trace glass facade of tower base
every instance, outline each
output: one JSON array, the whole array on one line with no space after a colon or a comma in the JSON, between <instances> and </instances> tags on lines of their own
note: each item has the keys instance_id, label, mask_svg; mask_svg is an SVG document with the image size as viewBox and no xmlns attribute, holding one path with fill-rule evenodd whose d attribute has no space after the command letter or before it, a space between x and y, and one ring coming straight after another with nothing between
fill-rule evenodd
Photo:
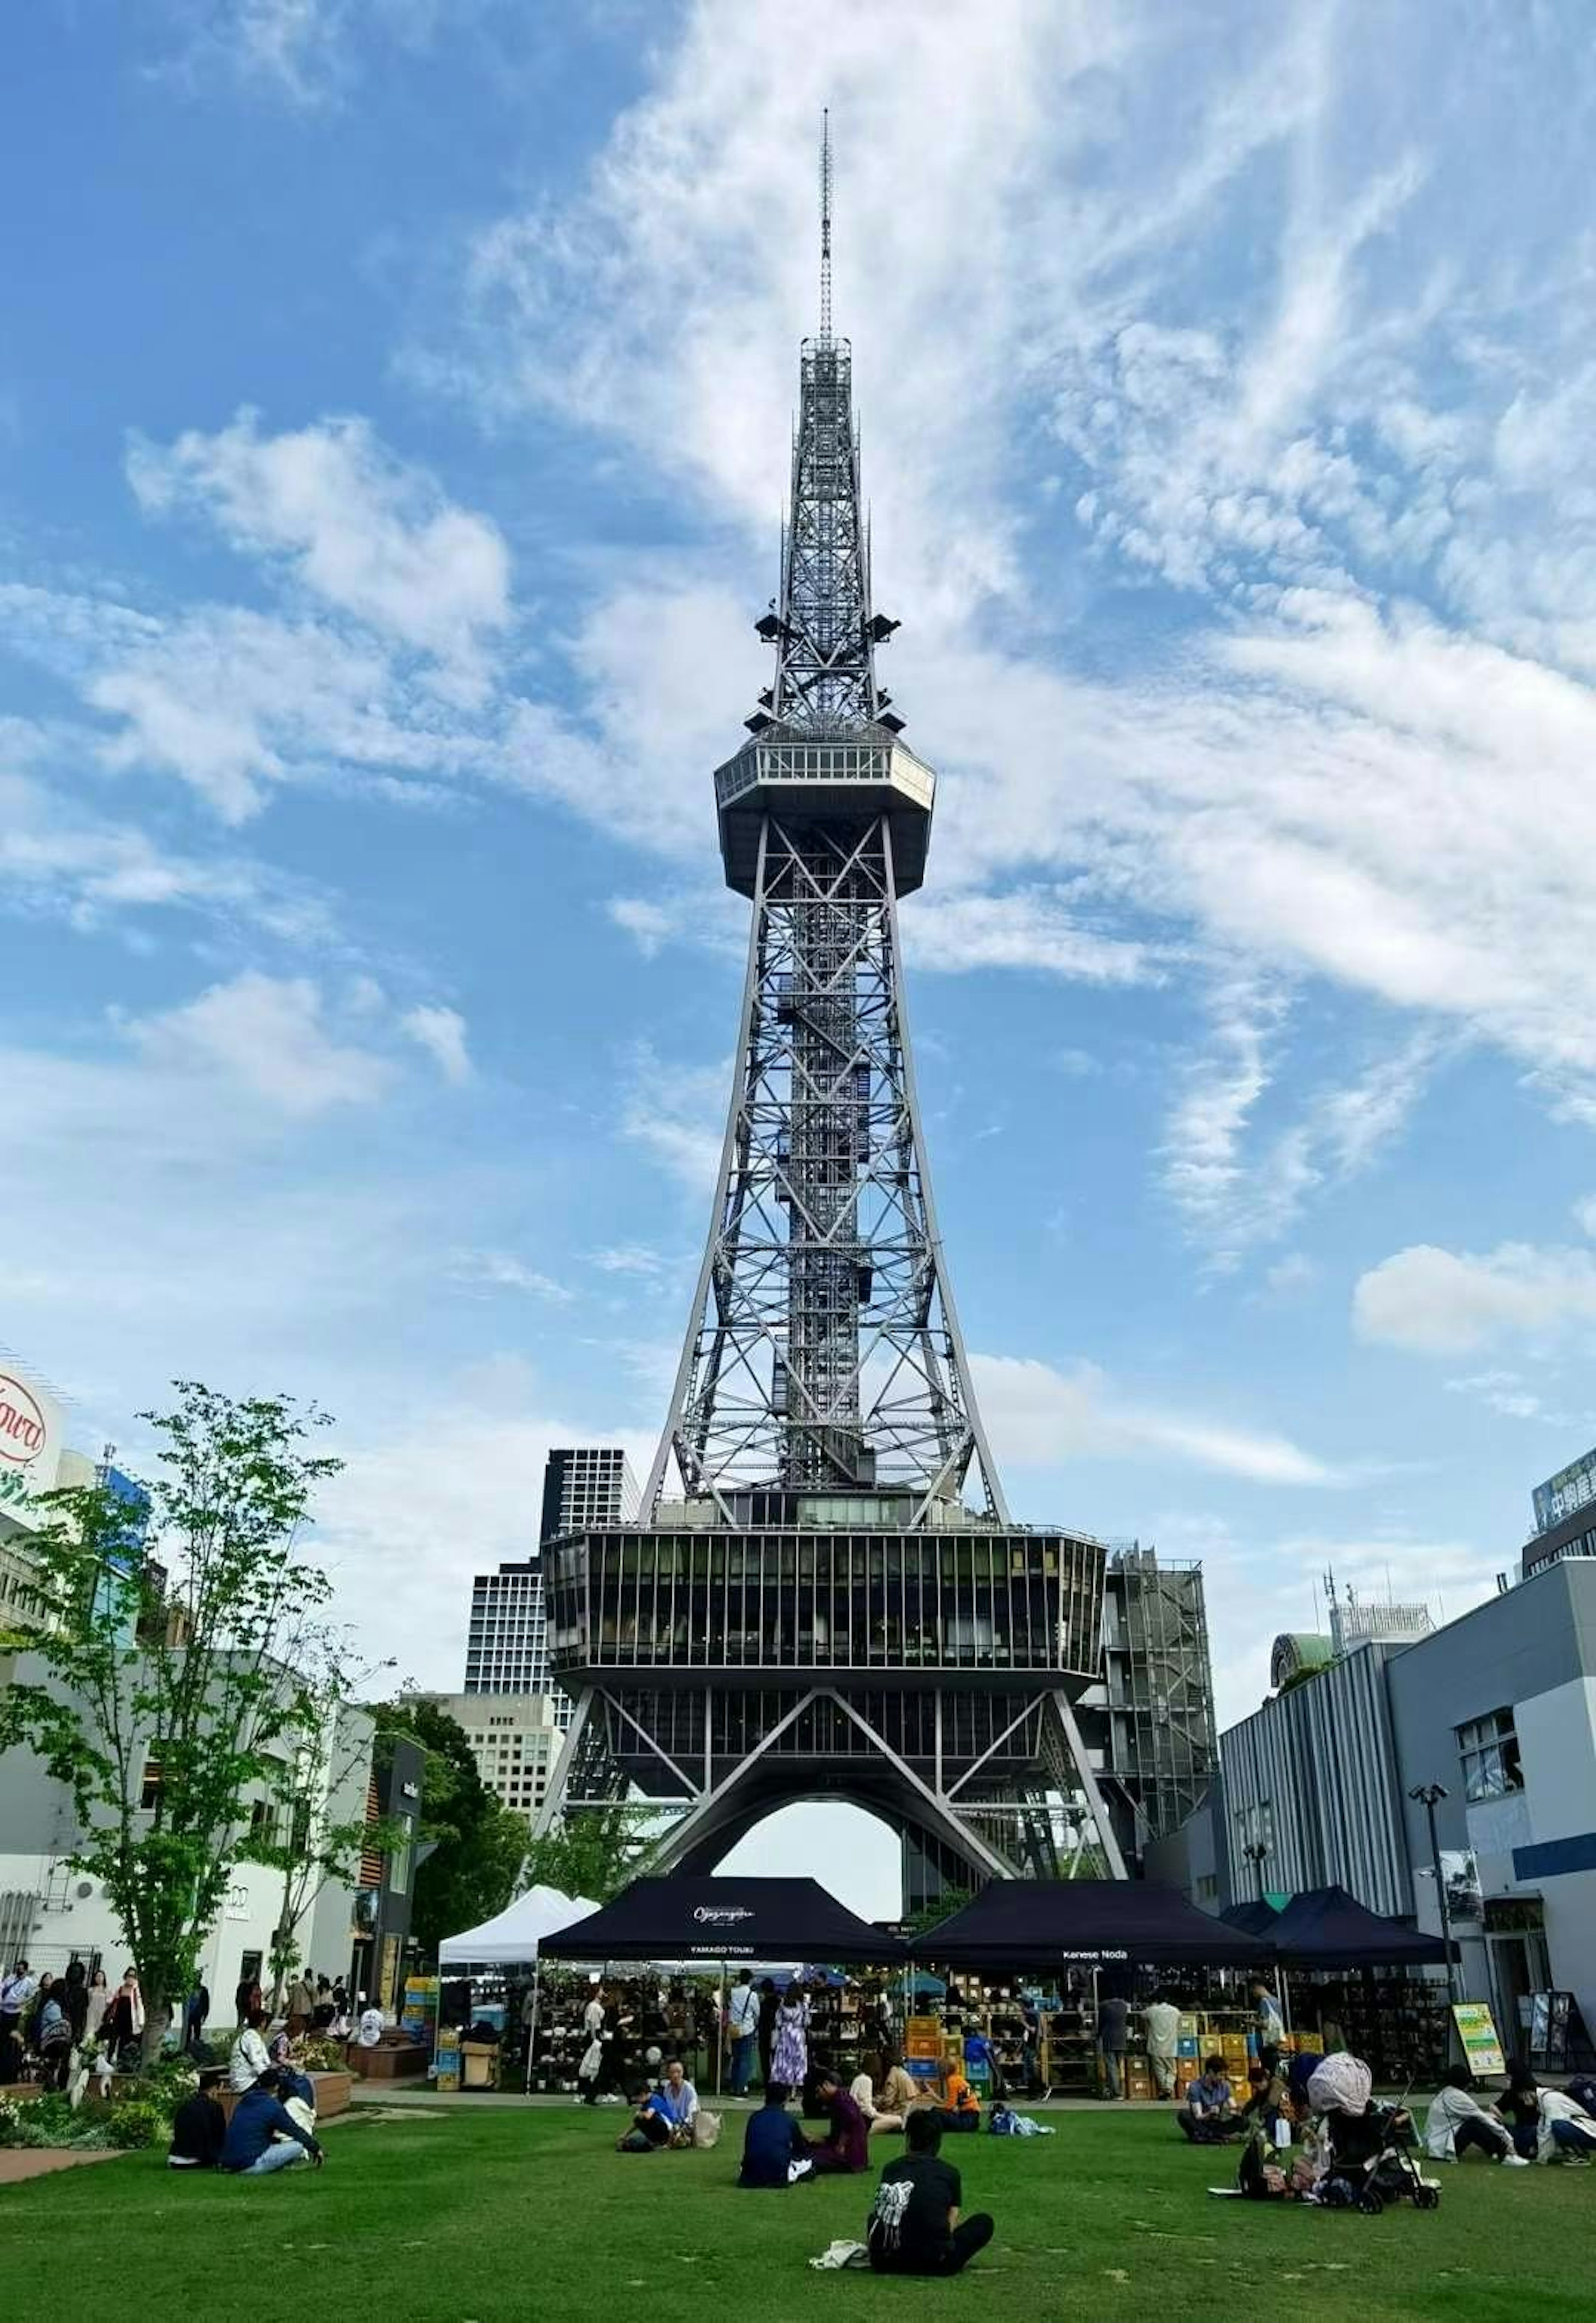
<instances>
[{"instance_id":1,"label":"glass facade of tower base","mask_svg":"<svg viewBox=\"0 0 1596 2323\"><path fill-rule=\"evenodd\" d=\"M941 1674L998 1689L1069 1676L1085 1682L1098 1673L1105 1551L1099 1543L1060 1533L989 1529L953 1533L783 1529L656 1530L620 1528L571 1536L546 1547L550 1660L566 1688L619 1671L647 1670L665 1683L736 1670L745 1677L869 1674L877 1685L925 1681Z\"/></svg>"}]
</instances>

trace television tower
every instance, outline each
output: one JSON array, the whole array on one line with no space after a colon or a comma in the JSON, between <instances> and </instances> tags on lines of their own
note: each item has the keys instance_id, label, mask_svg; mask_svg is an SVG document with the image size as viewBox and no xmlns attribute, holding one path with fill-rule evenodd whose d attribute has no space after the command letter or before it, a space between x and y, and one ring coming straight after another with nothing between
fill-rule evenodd
<instances>
[{"instance_id":1,"label":"television tower","mask_svg":"<svg viewBox=\"0 0 1596 2323\"><path fill-rule=\"evenodd\" d=\"M874 609L851 391L851 347L831 329L832 168L828 120L821 149L820 329L804 342L779 594L756 625L776 661L741 748L713 776L725 879L753 906L735 1070L709 1233L668 1415L636 1527L593 1529L549 1545L552 1656L577 1704L561 1785L541 1816L638 1795L680 1810L656 1866L704 1870L777 1804L839 1795L876 1810L903 1834L909 1902L931 1901L941 1887L1054 1868L1061 1825L1094 1824L1105 1868L1124 1868L1072 1706L1098 1674L1105 1549L1083 1536L1013 1527L979 1414L935 1215L907 1029L897 906L922 885L936 785L876 676L876 656L899 625Z\"/></svg>"}]
</instances>

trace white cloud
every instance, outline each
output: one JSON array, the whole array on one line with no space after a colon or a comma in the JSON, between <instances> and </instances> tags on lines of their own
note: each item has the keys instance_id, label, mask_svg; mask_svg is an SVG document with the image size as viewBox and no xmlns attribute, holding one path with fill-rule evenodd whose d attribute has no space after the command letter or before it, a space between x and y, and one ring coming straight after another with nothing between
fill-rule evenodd
<instances>
[{"instance_id":1,"label":"white cloud","mask_svg":"<svg viewBox=\"0 0 1596 2323\"><path fill-rule=\"evenodd\" d=\"M1499 1369L1445 1381L1447 1391L1465 1395L1502 1417L1532 1420L1564 1428L1580 1427L1582 1423L1577 1417L1548 1405L1544 1397L1517 1373Z\"/></svg>"},{"instance_id":2,"label":"white cloud","mask_svg":"<svg viewBox=\"0 0 1596 2323\"><path fill-rule=\"evenodd\" d=\"M1596 1318L1596 1256L1582 1248L1542 1248L1522 1244L1505 1244L1489 1254L1455 1253L1432 1245L1414 1245L1395 1253L1361 1276L1354 1289L1353 1311L1356 1329L1362 1338L1423 1353L1466 1353L1505 1337L1539 1338L1552 1336L1572 1324Z\"/></svg>"},{"instance_id":3,"label":"white cloud","mask_svg":"<svg viewBox=\"0 0 1596 2323\"><path fill-rule=\"evenodd\" d=\"M679 932L674 918L665 906L649 899L619 896L610 899L605 908L612 922L631 936L646 960L654 958L667 941Z\"/></svg>"},{"instance_id":4,"label":"white cloud","mask_svg":"<svg viewBox=\"0 0 1596 2323\"><path fill-rule=\"evenodd\" d=\"M243 1091L289 1115L312 1116L335 1105L369 1103L381 1095L390 1079L386 1063L366 1050L336 1042L323 1024L321 994L309 978L279 979L247 970L179 1007L128 1023L127 1034L153 1065L186 1076L230 1080Z\"/></svg>"},{"instance_id":5,"label":"white cloud","mask_svg":"<svg viewBox=\"0 0 1596 2323\"><path fill-rule=\"evenodd\" d=\"M491 1250L461 1252L454 1261L454 1272L460 1281L486 1287L515 1290L540 1299L562 1304L571 1302L576 1295L553 1277L532 1268L512 1253Z\"/></svg>"},{"instance_id":6,"label":"white cloud","mask_svg":"<svg viewBox=\"0 0 1596 2323\"><path fill-rule=\"evenodd\" d=\"M663 1061L647 1043L639 1043L629 1060L620 1116L622 1134L647 1152L687 1190L708 1198L713 1191L723 1143L725 1111L729 1094L730 1065L689 1068Z\"/></svg>"},{"instance_id":7,"label":"white cloud","mask_svg":"<svg viewBox=\"0 0 1596 2323\"><path fill-rule=\"evenodd\" d=\"M1096 1365L1078 1360L1067 1373L1034 1360L974 1355L975 1389L1000 1462L1048 1465L1071 1458L1096 1457L1129 1460L1160 1457L1261 1483L1324 1486L1339 1481L1332 1466L1280 1435L1241 1428L1203 1416L1140 1403L1120 1392Z\"/></svg>"},{"instance_id":8,"label":"white cloud","mask_svg":"<svg viewBox=\"0 0 1596 2323\"><path fill-rule=\"evenodd\" d=\"M1177 950L1191 927L1267 987L1309 973L1447 1030L1491 1042L1543 1075L1552 1102L1577 1109L1596 1073L1596 890L1580 874L1596 823L1586 772L1595 741L1596 583L1583 529L1568 556L1549 479L1582 454L1589 351L1546 319L1577 308L1578 262L1548 285L1545 261L1575 180L1549 144L1514 143L1520 202L1484 276L1469 262L1487 227L1473 152L1484 86L1428 22L1382 29L1399 85L1445 87L1458 135L1417 152L1402 108L1371 109L1320 10L1289 11L1242 66L1163 11L1050 12L1008 0L985 12L978 51L958 8L818 6L794 72L769 74L767 18L730 0L696 0L574 196L507 216L475 239L463 334L430 368L491 414L553 406L695 486L715 522L738 521L758 597L782 471L794 340L812 319L811 133L829 98L839 156L838 314L853 317L880 592L913 616L894 650L894 687L946 772L931 891L905 915L907 940L935 963L935 914L949 913L949 958L1088 974ZM1260 1160L1246 1148L1276 1058L1224 1055L1198 1106L1187 1193L1211 1212L1233 1185L1253 1211L1289 1218L1315 1185L1353 1171L1395 1133L1427 1069L1401 1052ZM534 781L617 826L628 780L582 728L528 728ZM607 738L637 732L654 681L647 624L601 621L589 685ZM1122 617L1150 574L1175 583L1209 620L1127 655ZM1037 491L1037 410L1056 432L1059 491ZM647 592L669 599L671 566L651 553ZM703 703L721 734L747 703L720 699Z\"/></svg>"},{"instance_id":9,"label":"white cloud","mask_svg":"<svg viewBox=\"0 0 1596 2323\"><path fill-rule=\"evenodd\" d=\"M312 595L381 634L449 665L469 684L481 684L481 646L509 620L509 566L504 540L492 521L449 502L431 476L393 457L360 418L329 418L298 431L261 436L257 413L245 409L216 434L188 430L168 447L136 438L128 454L128 478L145 513L191 512L211 521L233 547L252 555L282 559Z\"/></svg>"},{"instance_id":10,"label":"white cloud","mask_svg":"<svg viewBox=\"0 0 1596 2323\"><path fill-rule=\"evenodd\" d=\"M410 1008L399 1020L400 1029L432 1056L445 1079L457 1087L472 1079L472 1064L467 1046L465 1020L454 1008L438 1005L423 1005Z\"/></svg>"},{"instance_id":11,"label":"white cloud","mask_svg":"<svg viewBox=\"0 0 1596 2323\"><path fill-rule=\"evenodd\" d=\"M642 1427L560 1407L526 1363L506 1358L421 1382L410 1396L395 1396L381 1423L344 1430L340 1444L346 1467L320 1495L315 1547L335 1582L343 1606L359 1612L363 1642L372 1655L396 1654L403 1669L424 1685L455 1689L461 1682L472 1575L501 1561L524 1559L537 1545L537 1516L547 1450L559 1444L620 1444L637 1469L652 1455L653 1439Z\"/></svg>"},{"instance_id":12,"label":"white cloud","mask_svg":"<svg viewBox=\"0 0 1596 2323\"><path fill-rule=\"evenodd\" d=\"M589 1262L601 1272L657 1277L666 1271L668 1262L661 1253L642 1244L629 1244L605 1247L588 1253Z\"/></svg>"},{"instance_id":13,"label":"white cloud","mask_svg":"<svg viewBox=\"0 0 1596 2323\"><path fill-rule=\"evenodd\" d=\"M1154 957L1149 945L1102 933L1081 923L1068 896L1056 890L1032 888L1004 894L932 892L904 918L905 943L912 963L922 971L956 973L990 968L1030 969L1096 984L1127 984L1155 979Z\"/></svg>"},{"instance_id":14,"label":"white cloud","mask_svg":"<svg viewBox=\"0 0 1596 2323\"><path fill-rule=\"evenodd\" d=\"M415 50L427 49L445 20L455 32L489 5L491 0L169 0L175 43L146 69L151 75L202 96L218 80L230 80L300 112L317 113L344 103L362 74L362 36L380 45L396 41Z\"/></svg>"}]
</instances>

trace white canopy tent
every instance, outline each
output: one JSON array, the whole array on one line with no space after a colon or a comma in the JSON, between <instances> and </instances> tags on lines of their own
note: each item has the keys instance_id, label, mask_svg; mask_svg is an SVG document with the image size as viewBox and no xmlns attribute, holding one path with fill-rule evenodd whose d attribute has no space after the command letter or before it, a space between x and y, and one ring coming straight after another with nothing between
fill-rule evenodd
<instances>
[{"instance_id":1,"label":"white canopy tent","mask_svg":"<svg viewBox=\"0 0 1596 2323\"><path fill-rule=\"evenodd\" d=\"M537 1961L541 1940L596 1912L601 1907L588 1898L566 1896L547 1887L531 1887L487 1923L445 1940L438 1948L440 1974L453 1968L529 1966Z\"/></svg>"}]
</instances>

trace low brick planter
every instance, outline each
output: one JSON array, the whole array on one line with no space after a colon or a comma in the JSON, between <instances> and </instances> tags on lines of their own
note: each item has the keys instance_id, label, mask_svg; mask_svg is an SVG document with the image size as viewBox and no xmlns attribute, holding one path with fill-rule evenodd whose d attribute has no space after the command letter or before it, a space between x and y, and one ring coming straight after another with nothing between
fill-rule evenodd
<instances>
[{"instance_id":1,"label":"low brick planter","mask_svg":"<svg viewBox=\"0 0 1596 2323\"><path fill-rule=\"evenodd\" d=\"M385 2043L371 2048L351 2043L345 2052L348 2069L354 2077L374 2080L389 2080L426 2076L430 2058L427 2049L405 2039L398 2043Z\"/></svg>"}]
</instances>

